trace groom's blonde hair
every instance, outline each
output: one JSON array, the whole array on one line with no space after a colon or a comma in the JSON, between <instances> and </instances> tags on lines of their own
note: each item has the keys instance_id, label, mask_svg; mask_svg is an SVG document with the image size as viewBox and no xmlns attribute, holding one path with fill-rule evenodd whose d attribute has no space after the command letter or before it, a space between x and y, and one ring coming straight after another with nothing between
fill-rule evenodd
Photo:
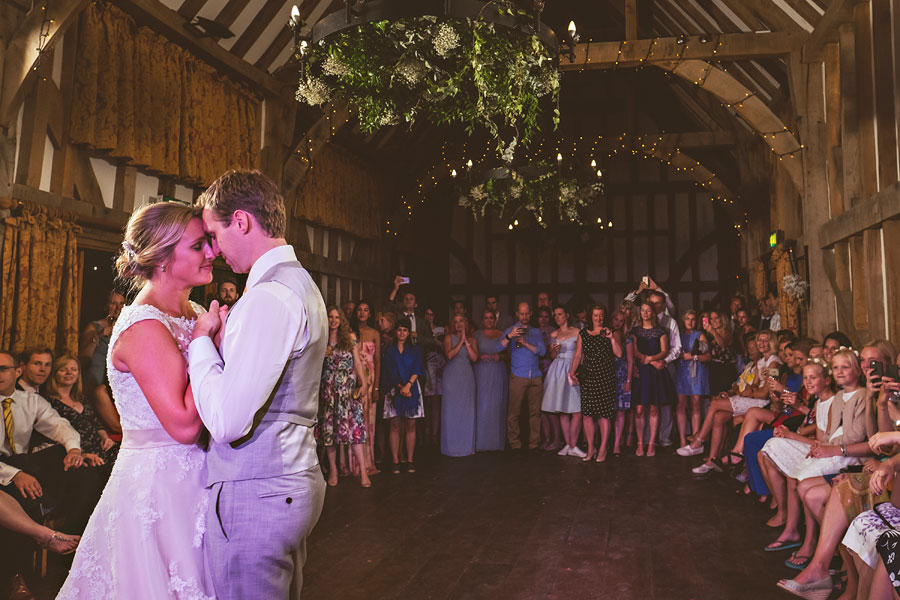
<instances>
[{"instance_id":1,"label":"groom's blonde hair","mask_svg":"<svg viewBox=\"0 0 900 600\"><path fill-rule=\"evenodd\" d=\"M230 225L234 211L241 210L252 215L265 233L271 238L284 238L286 228L286 212L283 198L274 182L258 170L231 170L219 177L197 200L197 205L202 208L211 210L219 221Z\"/></svg>"}]
</instances>

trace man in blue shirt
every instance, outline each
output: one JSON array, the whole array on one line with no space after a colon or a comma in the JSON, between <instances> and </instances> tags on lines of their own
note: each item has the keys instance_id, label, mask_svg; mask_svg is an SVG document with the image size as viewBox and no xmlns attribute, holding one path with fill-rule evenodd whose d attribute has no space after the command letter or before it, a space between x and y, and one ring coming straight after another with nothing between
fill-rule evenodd
<instances>
[{"instance_id":1,"label":"man in blue shirt","mask_svg":"<svg viewBox=\"0 0 900 600\"><path fill-rule=\"evenodd\" d=\"M538 358L545 354L546 350L540 330L529 325L532 313L530 305L526 302L521 302L517 308L518 323L506 329L504 335L499 342L496 351L501 352L510 346L511 354L511 372L509 386L507 426L507 438L511 448L516 449L521 447L519 424L522 402L527 396L529 413L529 449L536 449L540 441L540 411L543 393L543 380Z\"/></svg>"}]
</instances>

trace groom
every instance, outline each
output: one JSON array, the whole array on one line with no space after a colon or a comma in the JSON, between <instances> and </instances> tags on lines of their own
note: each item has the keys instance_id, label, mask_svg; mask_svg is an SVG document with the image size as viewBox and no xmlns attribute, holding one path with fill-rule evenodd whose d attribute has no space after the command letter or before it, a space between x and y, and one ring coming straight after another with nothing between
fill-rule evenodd
<instances>
[{"instance_id":1,"label":"groom","mask_svg":"<svg viewBox=\"0 0 900 600\"><path fill-rule=\"evenodd\" d=\"M189 350L189 370L197 409L212 438L208 454L208 483L211 489L204 548L218 600L299 598L307 538L320 516L326 488L317 459L313 428L317 414L319 384L328 331L325 305L317 287L284 238L286 222L284 202L275 184L259 171L229 171L213 183L199 199L205 229L213 241L213 247L237 273L249 273L245 294L229 311L214 301L208 311L197 320Z\"/></svg>"}]
</instances>

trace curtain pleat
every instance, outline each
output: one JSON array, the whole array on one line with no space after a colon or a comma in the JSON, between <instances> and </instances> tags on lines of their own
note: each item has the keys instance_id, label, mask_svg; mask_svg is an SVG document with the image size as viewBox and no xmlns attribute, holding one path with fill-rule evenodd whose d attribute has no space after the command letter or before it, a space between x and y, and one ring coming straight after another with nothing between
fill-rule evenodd
<instances>
[{"instance_id":1,"label":"curtain pleat","mask_svg":"<svg viewBox=\"0 0 900 600\"><path fill-rule=\"evenodd\" d=\"M133 19L111 3L94 2L83 12L76 55L74 96L70 135L72 141L187 183L208 184L229 168L255 168L258 159L259 129L255 120L261 99L245 88L218 74L208 65L165 38L146 28L138 28Z\"/></svg>"}]
</instances>

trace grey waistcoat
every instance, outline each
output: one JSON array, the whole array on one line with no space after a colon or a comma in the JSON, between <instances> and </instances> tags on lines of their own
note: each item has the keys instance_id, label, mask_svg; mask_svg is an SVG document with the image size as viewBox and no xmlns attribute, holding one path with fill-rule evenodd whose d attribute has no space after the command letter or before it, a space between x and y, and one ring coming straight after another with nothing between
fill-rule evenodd
<instances>
[{"instance_id":1,"label":"grey waistcoat","mask_svg":"<svg viewBox=\"0 0 900 600\"><path fill-rule=\"evenodd\" d=\"M281 377L266 403L256 414L250 432L242 438L229 444L211 442L207 458L209 484L225 481L268 478L295 473L314 467L318 464L313 428L317 418L319 390L324 355L328 339L327 313L321 294L309 274L298 261L277 264L260 278L258 283L273 282L287 287L293 294L294 300L306 306L308 337L307 343L295 332L271 332L272 336L297 336L293 351L285 365ZM239 402L240 398L228 398L228 402ZM239 356L229 360L240 360Z\"/></svg>"}]
</instances>

